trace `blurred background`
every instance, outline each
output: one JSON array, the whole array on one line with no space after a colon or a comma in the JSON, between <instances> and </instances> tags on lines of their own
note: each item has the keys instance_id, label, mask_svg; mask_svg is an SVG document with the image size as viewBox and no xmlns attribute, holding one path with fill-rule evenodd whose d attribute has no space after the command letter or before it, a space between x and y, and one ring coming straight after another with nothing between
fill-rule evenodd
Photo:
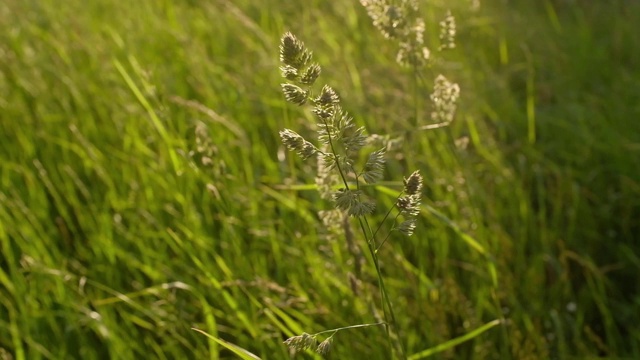
<instances>
[{"instance_id":1,"label":"blurred background","mask_svg":"<svg viewBox=\"0 0 640 360\"><path fill-rule=\"evenodd\" d=\"M4 0L0 6L0 359L232 359L236 355L191 328L197 328L270 360L292 356L282 341L291 336L376 320L370 308L376 294L354 291L353 281L375 284L375 272L369 263L358 264L344 239L328 239L316 212L333 206L319 198L314 185L315 164L285 152L277 133L286 126L313 140L311 113L286 103L281 93L278 48L281 35L289 30L305 43L324 70L317 83L330 85L340 93L342 104L369 133L403 137L399 150L390 156L384 184L375 194L380 210L392 205L403 178L418 168L425 178L425 199L414 237L392 237L378 254L409 356L469 333L496 319L501 323L458 345L432 355L442 359L640 359L640 27L639 1L420 1L428 45L439 60L418 74L395 63L397 44L382 37L358 1L229 1ZM333 344L332 359L386 359L386 335L381 327L339 332ZM415 130L429 123L429 85L440 72L461 87L455 120L447 127L426 131ZM448 8L456 16L456 49L437 54L439 25ZM315 358L307 352L295 358Z\"/></svg>"}]
</instances>

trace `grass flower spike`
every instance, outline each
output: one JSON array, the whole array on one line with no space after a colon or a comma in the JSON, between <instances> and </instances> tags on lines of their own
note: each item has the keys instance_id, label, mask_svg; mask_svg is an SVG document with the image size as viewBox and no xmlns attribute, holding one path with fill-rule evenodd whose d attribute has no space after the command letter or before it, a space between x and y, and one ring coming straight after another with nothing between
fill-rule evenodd
<instances>
[{"instance_id":1,"label":"grass flower spike","mask_svg":"<svg viewBox=\"0 0 640 360\"><path fill-rule=\"evenodd\" d=\"M455 48L455 42L456 28L455 19L451 12L452 11L447 11L445 19L440 22L440 38L441 44L439 49L442 50L447 49L451 49Z\"/></svg>"},{"instance_id":2,"label":"grass flower spike","mask_svg":"<svg viewBox=\"0 0 640 360\"><path fill-rule=\"evenodd\" d=\"M313 144L291 129L281 130L280 136L284 145L290 150L297 152L304 160L316 154L318 158L318 174L316 181L321 197L334 200L335 208L332 212L323 211L319 214L329 233L341 228L327 223L333 219L343 226L347 235L352 233L348 217L355 218L364 238L361 245L369 250L377 276L381 302L379 306L386 320L373 326L386 326L390 347L390 353L403 358L404 351L395 320L393 308L385 287L377 255L378 251L394 230L407 235L412 234L416 227L416 218L419 212L422 178L417 170L404 181L404 188L395 205L384 218L383 223L394 208L398 211L396 219L401 215L405 221L387 231L387 237L379 243L375 238L381 228L371 229L368 218L376 209L376 204L368 198L362 188L365 184L374 184L383 178L385 163L385 148L370 151L363 157L361 153L375 143L366 133L364 126L358 126L352 116L342 108L340 96L331 86L325 85L315 94L312 86L320 74L320 66L312 62L312 53L292 33L286 33L282 38L280 48L281 74L288 81L281 86L286 100L299 106L307 104L312 107L311 112L316 118L317 139L318 145ZM315 335L304 334L287 339L284 343L296 351L309 349L316 344ZM318 345L316 351L324 356L328 353L333 340L333 334ZM399 26L392 11L380 26L392 30ZM363 327L366 325L353 325L341 329Z\"/></svg>"},{"instance_id":3,"label":"grass flower spike","mask_svg":"<svg viewBox=\"0 0 640 360\"><path fill-rule=\"evenodd\" d=\"M399 45L399 49L396 58L397 62L404 66L424 66L430 59L430 50L424 45L424 38L425 26L424 21L419 15L418 1L414 0L388 1L390 0L360 0L360 3L364 6L374 25L382 33L385 38L398 41Z\"/></svg>"},{"instance_id":4,"label":"grass flower spike","mask_svg":"<svg viewBox=\"0 0 640 360\"><path fill-rule=\"evenodd\" d=\"M404 195L398 198L396 205L405 219L396 229L405 235L409 236L413 234L416 226L416 218L420 211L421 191L422 191L423 181L422 177L418 171L416 171L408 177L410 178L404 180Z\"/></svg>"},{"instance_id":5,"label":"grass flower spike","mask_svg":"<svg viewBox=\"0 0 640 360\"><path fill-rule=\"evenodd\" d=\"M460 90L459 85L451 82L442 75L439 75L435 80L433 93L431 96L431 100L433 105L433 109L431 117L434 121L448 124L453 120L457 106L456 104L460 94Z\"/></svg>"},{"instance_id":6,"label":"grass flower spike","mask_svg":"<svg viewBox=\"0 0 640 360\"><path fill-rule=\"evenodd\" d=\"M315 335L311 335L307 333L303 333L302 335L292 337L286 340L284 343L291 348L297 351L300 351L308 349L316 345L317 343Z\"/></svg>"}]
</instances>

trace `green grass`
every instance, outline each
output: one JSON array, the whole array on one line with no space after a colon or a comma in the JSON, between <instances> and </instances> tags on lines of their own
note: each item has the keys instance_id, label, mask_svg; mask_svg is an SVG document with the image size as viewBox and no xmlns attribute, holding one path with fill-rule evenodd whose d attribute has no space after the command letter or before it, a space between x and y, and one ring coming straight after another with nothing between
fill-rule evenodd
<instances>
[{"instance_id":1,"label":"green grass","mask_svg":"<svg viewBox=\"0 0 640 360\"><path fill-rule=\"evenodd\" d=\"M109 0L56 2L7 0L0 4L0 203L0 346L16 359L189 358L227 359L236 356L223 344L232 343L265 359L289 358L283 339L300 333L373 322L368 295L354 296L347 281L355 266L345 243L321 241L316 211L332 205L320 201L313 185L313 168L284 152L277 131L287 127L311 134L305 114L286 105L279 87L278 43L283 31L291 30L311 48L324 70L321 78L339 91L344 105L369 132L407 134L402 156L390 160L386 187L378 188L382 204L391 204L404 176L419 168L426 179L424 209L414 238L392 238L379 255L409 356L460 337L499 318L502 324L432 356L436 358L557 359L640 357L640 149L640 45L637 40L640 6L633 2L515 1L501 7L485 1L477 13L458 6L458 48L436 68L462 87L458 117L449 128L417 133L411 129L426 122L427 91L414 92L411 72L396 66L394 45L382 39L357 1L324 2L168 1L129 3ZM387 345L384 329L369 328L337 334L332 352L335 359L383 359ZM204 166L199 155L184 156L196 148L195 129L200 122L208 126L212 164ZM434 25L445 8L426 8L425 18ZM199 102L214 112L204 113L183 100ZM365 266L365 281L375 281L374 268ZM453 145L462 136L470 139L466 150ZM198 328L225 342L214 340L192 329Z\"/></svg>"}]
</instances>

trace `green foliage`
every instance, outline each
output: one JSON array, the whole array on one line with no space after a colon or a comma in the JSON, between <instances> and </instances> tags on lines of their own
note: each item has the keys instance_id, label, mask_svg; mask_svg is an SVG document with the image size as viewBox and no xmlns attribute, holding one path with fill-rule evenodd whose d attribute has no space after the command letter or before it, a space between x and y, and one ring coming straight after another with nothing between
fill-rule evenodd
<instances>
[{"instance_id":1,"label":"green foliage","mask_svg":"<svg viewBox=\"0 0 640 360\"><path fill-rule=\"evenodd\" d=\"M340 98L369 132L406 140L386 159L384 179L398 179L420 168L425 190L414 236L391 238L380 251L388 289L409 357L528 359L605 357L640 358L639 297L640 140L639 7L635 2L511 1L506 8L486 1L473 11L468 0L451 9L456 18L456 48L447 49L450 60L432 63L433 74L443 73L463 88L451 126L435 131L416 131L446 120L432 119L431 74L416 82L412 68L397 67L398 44L384 40L358 1L259 2L226 0L173 2L57 1L6 1L0 2L0 236L0 356L17 359L188 358L230 359L237 353L269 359L288 358L287 337L371 321L369 303L355 295L374 274L362 261L365 255L352 242L354 235L320 226L315 210L329 207L315 189L313 167L285 154L277 131L290 127L306 137L310 112L289 112L279 87L277 46L281 33L292 31L314 49L314 60L323 65L322 79L341 91ZM334 358L385 359L386 335L380 327L341 333L330 350ZM446 7L424 9L425 43L439 40ZM391 207L402 181L375 183L383 209ZM304 73L291 73L303 89L320 75L320 69L310 65Z\"/></svg>"}]
</instances>

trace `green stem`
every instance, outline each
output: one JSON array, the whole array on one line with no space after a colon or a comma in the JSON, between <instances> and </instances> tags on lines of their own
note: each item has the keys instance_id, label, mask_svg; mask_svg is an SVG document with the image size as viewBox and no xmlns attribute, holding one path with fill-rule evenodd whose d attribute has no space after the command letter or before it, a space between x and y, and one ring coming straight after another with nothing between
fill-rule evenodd
<instances>
[{"instance_id":1,"label":"green stem","mask_svg":"<svg viewBox=\"0 0 640 360\"><path fill-rule=\"evenodd\" d=\"M371 323L354 325L348 326L332 329L326 330L313 334L312 336L315 336L331 332L335 333L339 331L344 330L351 329L368 327L384 325L389 325L385 322L380 322L376 323Z\"/></svg>"},{"instance_id":2,"label":"green stem","mask_svg":"<svg viewBox=\"0 0 640 360\"><path fill-rule=\"evenodd\" d=\"M396 199L393 206L389 208L389 209L382 220L381 221L378 227L374 233L373 234L374 238L375 237L381 228L382 226L386 221L393 209L396 208L398 199L402 196L403 192L401 192Z\"/></svg>"},{"instance_id":3,"label":"green stem","mask_svg":"<svg viewBox=\"0 0 640 360\"><path fill-rule=\"evenodd\" d=\"M404 347L400 338L399 330L397 326L395 315L391 301L387 293L376 252L372 243L368 243L368 248L372 257L376 271L381 292L383 311L385 316L385 320L389 323L387 327L387 336L391 346L397 347L397 350L400 354L401 358L406 359ZM392 326L394 334L398 337L396 344L392 344L390 329ZM363 227L362 222L361 223L361 227Z\"/></svg>"},{"instance_id":4,"label":"green stem","mask_svg":"<svg viewBox=\"0 0 640 360\"><path fill-rule=\"evenodd\" d=\"M417 64L413 64L413 71L414 75L412 81L413 79L413 88L414 92L413 96L414 100L414 114L415 118L414 123L414 127L415 129L419 123L420 125L420 118L419 120L420 112L419 95L418 97L419 90L418 79L420 75L420 73L418 69Z\"/></svg>"},{"instance_id":5,"label":"green stem","mask_svg":"<svg viewBox=\"0 0 640 360\"><path fill-rule=\"evenodd\" d=\"M346 190L349 190L349 186L345 175L342 169L338 160L338 155L333 144L332 137L327 121L323 118L321 118L327 132L329 144L331 149L331 151L336 158L336 166L338 170L342 180L345 186Z\"/></svg>"},{"instance_id":6,"label":"green stem","mask_svg":"<svg viewBox=\"0 0 640 360\"><path fill-rule=\"evenodd\" d=\"M391 231L390 231L380 244L380 245L377 246L375 250L376 254L378 252L380 248L384 245L390 236L391 235Z\"/></svg>"},{"instance_id":7,"label":"green stem","mask_svg":"<svg viewBox=\"0 0 640 360\"><path fill-rule=\"evenodd\" d=\"M376 270L381 296L382 307L386 324L387 338L390 346L390 350L393 352L392 348L396 346L402 358L406 359L404 347L400 338L395 316L391 302L387 293L374 246L374 240L373 233L365 217L358 217L358 221L364 236ZM349 190L349 186L343 170L337 157L338 156L334 146L329 126L325 118L321 118L327 132L329 144L332 152L336 158L336 166L346 189ZM395 346L391 336L391 327L393 328L393 332L398 338ZM365 225L366 224L372 237L368 238ZM356 177L356 186L360 185Z\"/></svg>"},{"instance_id":8,"label":"green stem","mask_svg":"<svg viewBox=\"0 0 640 360\"><path fill-rule=\"evenodd\" d=\"M398 213L395 218L394 221L394 227L388 232L386 237L383 240L377 247L375 250L376 254L378 252L380 248L384 245L390 236L392 232L395 228L395 224L397 223L397 220L400 215L400 213ZM386 220L386 217L385 218Z\"/></svg>"}]
</instances>

